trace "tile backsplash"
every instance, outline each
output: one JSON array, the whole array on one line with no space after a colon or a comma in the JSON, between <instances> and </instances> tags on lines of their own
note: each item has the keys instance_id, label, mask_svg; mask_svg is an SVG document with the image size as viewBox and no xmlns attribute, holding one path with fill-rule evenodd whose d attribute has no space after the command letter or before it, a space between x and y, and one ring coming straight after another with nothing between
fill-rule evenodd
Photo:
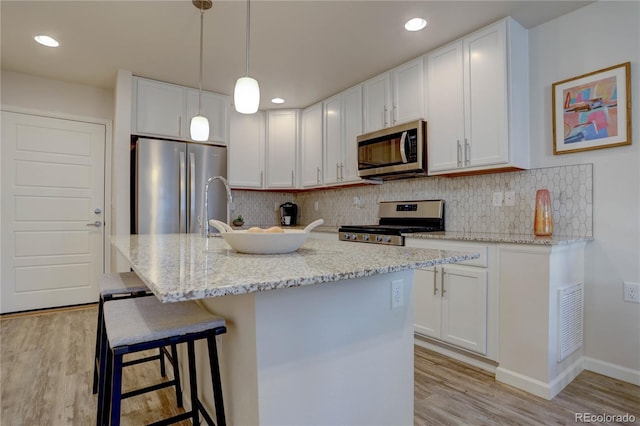
<instances>
[{"instance_id":1,"label":"tile backsplash","mask_svg":"<svg viewBox=\"0 0 640 426\"><path fill-rule=\"evenodd\" d=\"M382 201L395 201L433 199L445 199L445 222L447 231L505 233L532 233L536 189L548 188L552 198L555 235L592 237L593 233L593 168L592 164L582 164L503 173L451 178L437 177L396 180L380 184L294 193L261 192L234 190L235 208L234 215L242 214L248 224L278 224L279 214L273 207L289 200L299 205L299 224L307 224L318 218L323 218L326 225L361 224L377 223L377 202ZM493 192L515 191L515 206L493 207ZM319 210L313 210L316 202Z\"/></svg>"}]
</instances>

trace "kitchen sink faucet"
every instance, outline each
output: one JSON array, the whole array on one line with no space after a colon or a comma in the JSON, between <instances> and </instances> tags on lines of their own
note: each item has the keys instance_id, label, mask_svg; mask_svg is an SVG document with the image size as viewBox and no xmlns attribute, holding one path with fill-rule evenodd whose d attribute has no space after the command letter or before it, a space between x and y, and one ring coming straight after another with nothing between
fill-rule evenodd
<instances>
[{"instance_id":1,"label":"kitchen sink faucet","mask_svg":"<svg viewBox=\"0 0 640 426\"><path fill-rule=\"evenodd\" d=\"M226 192L226 210L227 218L226 222L229 223L230 212L229 208L233 200L230 187L226 179L222 176L215 176L209 178L206 183L204 189L204 200L203 213L204 223L202 229L202 236L206 238L210 236L209 228L208 207L208 198L209 186L213 181L220 180L223 184L225 188Z\"/></svg>"}]
</instances>

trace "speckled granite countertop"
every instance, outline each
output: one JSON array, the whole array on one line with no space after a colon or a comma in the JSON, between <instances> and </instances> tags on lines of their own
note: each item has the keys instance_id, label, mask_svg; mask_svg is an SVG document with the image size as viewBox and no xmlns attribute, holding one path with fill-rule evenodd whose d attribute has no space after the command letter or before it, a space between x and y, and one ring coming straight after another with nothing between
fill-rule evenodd
<instances>
[{"instance_id":1,"label":"speckled granite countertop","mask_svg":"<svg viewBox=\"0 0 640 426\"><path fill-rule=\"evenodd\" d=\"M368 276L473 259L480 256L476 253L468 253L377 245L358 245L355 250L353 243L317 239L310 237L298 251L289 254L271 255L253 255L237 253L220 238L212 237L207 240L196 234L160 234L152 235L112 236L111 243L130 263L134 270L161 301L166 302L190 300L301 286Z\"/></svg>"},{"instance_id":2,"label":"speckled granite countertop","mask_svg":"<svg viewBox=\"0 0 640 426\"><path fill-rule=\"evenodd\" d=\"M566 245L581 242L591 241L593 237L563 236L539 237L532 234L512 234L490 233L456 232L445 232L419 233L405 234L405 237L410 238L435 239L461 241L477 242L515 244L552 245Z\"/></svg>"}]
</instances>

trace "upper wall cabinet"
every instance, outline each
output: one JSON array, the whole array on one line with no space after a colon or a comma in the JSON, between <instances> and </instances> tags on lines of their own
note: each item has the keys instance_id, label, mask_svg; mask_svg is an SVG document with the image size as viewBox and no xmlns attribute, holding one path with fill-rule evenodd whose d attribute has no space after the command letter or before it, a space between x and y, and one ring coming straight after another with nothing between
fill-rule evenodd
<instances>
[{"instance_id":1,"label":"upper wall cabinet","mask_svg":"<svg viewBox=\"0 0 640 426\"><path fill-rule=\"evenodd\" d=\"M199 110L199 90L162 82L138 77L134 77L133 82L132 134L165 137L183 140L190 140L189 130L191 117L197 115ZM213 143L226 144L228 140L229 128L229 96L202 91L202 114L209 119L210 133L208 142Z\"/></svg>"},{"instance_id":2,"label":"upper wall cabinet","mask_svg":"<svg viewBox=\"0 0 640 426\"><path fill-rule=\"evenodd\" d=\"M420 57L399 66L390 71L373 78L363 83L364 117L364 133L375 131L387 127L423 118L424 114L424 58Z\"/></svg>"},{"instance_id":3,"label":"upper wall cabinet","mask_svg":"<svg viewBox=\"0 0 640 426\"><path fill-rule=\"evenodd\" d=\"M358 182L362 179L358 176L357 151L357 136L362 134L362 86L355 86L324 101L324 160L325 165L324 182L329 185Z\"/></svg>"},{"instance_id":4,"label":"upper wall cabinet","mask_svg":"<svg viewBox=\"0 0 640 426\"><path fill-rule=\"evenodd\" d=\"M323 181L323 128L323 105L321 102L302 110L302 132L300 141L301 161L301 184L303 188L317 187L322 185Z\"/></svg>"},{"instance_id":5,"label":"upper wall cabinet","mask_svg":"<svg viewBox=\"0 0 640 426\"><path fill-rule=\"evenodd\" d=\"M427 55L427 81L428 167L430 175L480 172L493 169L525 169L529 167L528 82L528 32L510 17L432 52Z\"/></svg>"},{"instance_id":6,"label":"upper wall cabinet","mask_svg":"<svg viewBox=\"0 0 640 426\"><path fill-rule=\"evenodd\" d=\"M274 110L267 112L267 141L266 145L267 149L266 153L267 165L267 188L282 188L291 189L297 187L297 160L298 132L299 110Z\"/></svg>"},{"instance_id":7,"label":"upper wall cabinet","mask_svg":"<svg viewBox=\"0 0 640 426\"><path fill-rule=\"evenodd\" d=\"M243 114L232 111L230 121L229 165L228 170L229 184L235 188L241 188L262 189L265 184L265 147L266 143L265 120L265 112L259 111L254 114Z\"/></svg>"}]
</instances>

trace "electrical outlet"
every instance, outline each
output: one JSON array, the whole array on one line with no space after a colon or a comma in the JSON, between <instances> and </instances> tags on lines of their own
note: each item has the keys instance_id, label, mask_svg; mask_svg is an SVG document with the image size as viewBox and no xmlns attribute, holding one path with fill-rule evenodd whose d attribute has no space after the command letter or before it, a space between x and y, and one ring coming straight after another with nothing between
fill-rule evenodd
<instances>
[{"instance_id":1,"label":"electrical outlet","mask_svg":"<svg viewBox=\"0 0 640 426\"><path fill-rule=\"evenodd\" d=\"M278 202L274 202L274 210L277 211L279 210L279 206Z\"/></svg>"},{"instance_id":2,"label":"electrical outlet","mask_svg":"<svg viewBox=\"0 0 640 426\"><path fill-rule=\"evenodd\" d=\"M624 282L623 288L624 290L623 300L627 302L640 303L640 283Z\"/></svg>"},{"instance_id":3,"label":"electrical outlet","mask_svg":"<svg viewBox=\"0 0 640 426\"><path fill-rule=\"evenodd\" d=\"M515 191L506 191L504 195L504 205L507 206L515 206Z\"/></svg>"},{"instance_id":4,"label":"electrical outlet","mask_svg":"<svg viewBox=\"0 0 640 426\"><path fill-rule=\"evenodd\" d=\"M493 206L497 207L501 207L503 202L503 193L501 192L494 192L493 195L492 199L493 201Z\"/></svg>"},{"instance_id":5,"label":"electrical outlet","mask_svg":"<svg viewBox=\"0 0 640 426\"><path fill-rule=\"evenodd\" d=\"M404 304L403 285L403 280L395 280L391 282L391 309L401 308Z\"/></svg>"},{"instance_id":6,"label":"electrical outlet","mask_svg":"<svg viewBox=\"0 0 640 426\"><path fill-rule=\"evenodd\" d=\"M319 202L317 201L315 201L313 207L314 211L319 211Z\"/></svg>"}]
</instances>

